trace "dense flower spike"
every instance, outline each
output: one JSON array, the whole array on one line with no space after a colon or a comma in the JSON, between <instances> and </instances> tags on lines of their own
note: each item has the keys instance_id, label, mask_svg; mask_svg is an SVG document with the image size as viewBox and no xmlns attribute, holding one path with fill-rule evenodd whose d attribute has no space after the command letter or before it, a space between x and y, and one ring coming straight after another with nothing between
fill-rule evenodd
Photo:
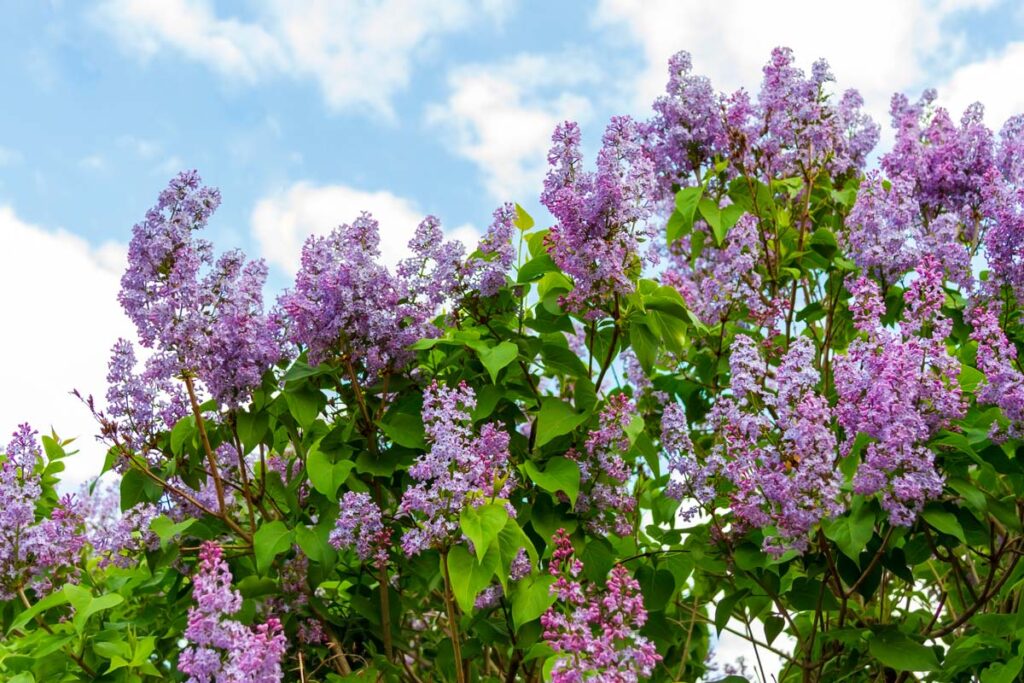
<instances>
[{"instance_id":1,"label":"dense flower spike","mask_svg":"<svg viewBox=\"0 0 1024 683\"><path fill-rule=\"evenodd\" d=\"M366 561L372 560L378 567L382 567L387 563L391 534L390 530L384 525L380 508L372 499L368 493L350 491L345 493L340 503L340 513L329 538L330 544L338 549L355 546L359 559Z\"/></svg>"},{"instance_id":2,"label":"dense flower spike","mask_svg":"<svg viewBox=\"0 0 1024 683\"><path fill-rule=\"evenodd\" d=\"M573 279L574 288L565 298L566 306L577 312L586 311L588 318L596 317L613 297L630 293L640 268L639 245L647 235L646 222L651 213L649 198L655 180L652 163L641 144L641 136L637 124L627 117L614 117L606 130L598 157L596 172L583 171L579 125L572 122L560 123L552 138L554 144L547 158L552 167L547 175L541 200L557 221L548 234L547 247L552 259L564 273Z\"/></svg>"},{"instance_id":3,"label":"dense flower spike","mask_svg":"<svg viewBox=\"0 0 1024 683\"><path fill-rule=\"evenodd\" d=\"M273 617L251 629L229 617L240 611L242 604L241 595L231 587L232 576L227 563L223 560L221 548L214 542L205 542L200 551L200 561L193 579L193 597L197 606L190 608L185 637L190 644L181 652L178 661L178 670L189 675L188 683L279 683L282 679L281 659L287 647L280 621Z\"/></svg>"},{"instance_id":4,"label":"dense flower spike","mask_svg":"<svg viewBox=\"0 0 1024 683\"><path fill-rule=\"evenodd\" d=\"M476 404L474 392L465 383L450 389L434 383L425 391L422 414L429 451L418 459L409 469L409 475L418 483L405 490L398 511L415 519L416 527L404 533L402 544L406 554L412 556L430 548L442 549L459 540L459 513L466 505L478 505L495 500L507 499L517 482L509 462L509 434L491 423L485 424L475 435L470 414ZM509 506L510 515L515 510Z\"/></svg>"},{"instance_id":5,"label":"dense flower spike","mask_svg":"<svg viewBox=\"0 0 1024 683\"><path fill-rule=\"evenodd\" d=\"M940 428L963 415L965 409L958 380L959 362L949 355L945 342L952 324L940 311L944 298L942 269L937 260L926 256L918 270L918 277L906 292L906 315L898 331L883 328L880 318L885 309L876 283L861 277L852 288L856 300L852 306L857 326L867 337L851 343L848 354L836 357L835 380L839 401L836 417L848 436L843 450L850 451L859 432L873 439L862 452L863 461L854 479L854 491L861 494L881 494L881 502L894 524L910 526L926 501L942 493L942 476L935 470L934 455L923 443Z\"/></svg>"},{"instance_id":6,"label":"dense flower spike","mask_svg":"<svg viewBox=\"0 0 1024 683\"><path fill-rule=\"evenodd\" d=\"M407 347L419 339L435 335L436 329L429 322L440 304L454 294L460 274L461 245L455 242L442 242L438 221L431 216L421 223L409 245L414 255L400 264L395 275L378 262L380 255L378 222L365 212L351 224L342 225L326 236L311 236L303 246L301 266L293 289L280 297L279 306L287 314L290 340L307 348L312 364L340 359L362 366L369 377L401 368L414 356Z\"/></svg>"},{"instance_id":7,"label":"dense flower spike","mask_svg":"<svg viewBox=\"0 0 1024 683\"><path fill-rule=\"evenodd\" d=\"M1006 337L1000 326L997 315L990 307L978 306L972 311L971 320L973 328L970 338L977 342L977 367L985 376L984 382L978 389L977 398L979 402L999 406L1010 423L1005 430L999 430L997 424L993 426L993 437L1000 441L1010 438L1020 438L1024 431L1024 376L1017 364L1017 349Z\"/></svg>"},{"instance_id":8,"label":"dense flower spike","mask_svg":"<svg viewBox=\"0 0 1024 683\"><path fill-rule=\"evenodd\" d=\"M245 401L261 376L282 355L269 318L263 313L262 290L267 275L266 266L260 261L246 264L241 252L228 252L215 261L211 244L192 235L205 226L221 202L218 190L201 185L200 175L193 171L179 174L162 193L143 221L135 226L129 247L128 268L121 280L120 303L137 328L141 343L155 352L147 365L147 375L164 380L185 374L197 374L217 400L232 407Z\"/></svg>"},{"instance_id":9,"label":"dense flower spike","mask_svg":"<svg viewBox=\"0 0 1024 683\"><path fill-rule=\"evenodd\" d=\"M481 257L472 259L470 265L477 292L483 297L494 296L505 282L515 257L515 250L512 243L517 215L515 206L509 202L495 209L492 222L486 233L481 239L478 249Z\"/></svg>"},{"instance_id":10,"label":"dense flower spike","mask_svg":"<svg viewBox=\"0 0 1024 683\"><path fill-rule=\"evenodd\" d=\"M43 491L39 469L42 457L37 433L27 424L21 424L13 434L11 440L2 452L0 466L0 600L8 600L28 588L40 597L61 586L61 580L77 576L77 558L85 544L82 510L79 502L69 495L62 497L47 517L37 519L36 502Z\"/></svg>"},{"instance_id":11,"label":"dense flower spike","mask_svg":"<svg viewBox=\"0 0 1024 683\"><path fill-rule=\"evenodd\" d=\"M580 471L580 493L576 502L576 510L586 517L588 528L598 534L616 533L621 536L628 536L633 528L636 502L629 490L628 483L632 470L623 457L632 445L629 432L633 419L638 419L634 403L625 394L614 394L600 413L600 427L588 436L585 446L585 454L571 452L569 456L577 461Z\"/></svg>"},{"instance_id":12,"label":"dense flower spike","mask_svg":"<svg viewBox=\"0 0 1024 683\"><path fill-rule=\"evenodd\" d=\"M557 578L550 591L558 597L558 602L541 617L545 642L556 652L557 658L551 670L551 680L555 683L581 683L588 680L597 683L626 683L638 681L651 675L653 668L662 659L651 642L638 633L648 619L639 584L622 564L613 567L602 590L591 584L584 585L578 578L583 568L582 563L573 557L572 545L563 528L554 537L555 548L549 570Z\"/></svg>"},{"instance_id":13,"label":"dense flower spike","mask_svg":"<svg viewBox=\"0 0 1024 683\"><path fill-rule=\"evenodd\" d=\"M733 394L715 405L709 418L716 431L716 442L706 462L699 465L686 453L687 441L674 433L679 416L671 413L663 441L677 455L673 467L700 502L707 503L711 496L707 481L716 471L731 481L735 489L728 495L738 529L765 529L764 550L777 556L790 549L802 551L807 548L809 534L818 523L841 513L844 509L839 494L840 481L835 468L836 442L831 427L832 414L826 400L816 391L820 376L813 362L814 346L806 336L797 338L776 368L771 366L751 337L741 334L734 340L730 362Z\"/></svg>"}]
</instances>

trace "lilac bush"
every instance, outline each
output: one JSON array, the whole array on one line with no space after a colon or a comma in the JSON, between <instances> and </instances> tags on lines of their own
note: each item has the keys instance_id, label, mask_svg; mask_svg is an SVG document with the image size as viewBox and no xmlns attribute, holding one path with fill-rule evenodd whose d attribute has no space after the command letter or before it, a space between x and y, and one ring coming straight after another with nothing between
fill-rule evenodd
<instances>
[{"instance_id":1,"label":"lilac bush","mask_svg":"<svg viewBox=\"0 0 1024 683\"><path fill-rule=\"evenodd\" d=\"M590 162L584 159L584 133L575 121L556 125L539 200L551 218L537 224L519 204L501 204L475 250L446 239L438 218L424 217L397 265L381 262L381 226L366 212L305 243L295 283L265 307L266 266L233 250L218 256L200 233L214 218L221 196L191 171L175 177L133 232L119 298L139 341L115 341L102 400L82 394L107 450L102 481L71 497L56 488L70 442L22 426L0 454L0 673L3 680L354 681L686 681L753 676L762 681L1010 681L1024 669L1019 618L1024 572L1021 443L1024 426L1021 303L1024 282L1024 116L1013 117L995 134L975 103L959 119L931 93L892 98L893 147L874 152L881 133L855 91L839 92L824 60L803 71L790 49L772 51L757 91L718 92L682 52L670 58L667 87L648 116L611 118ZM712 660L726 638L745 640L750 668Z\"/></svg>"}]
</instances>

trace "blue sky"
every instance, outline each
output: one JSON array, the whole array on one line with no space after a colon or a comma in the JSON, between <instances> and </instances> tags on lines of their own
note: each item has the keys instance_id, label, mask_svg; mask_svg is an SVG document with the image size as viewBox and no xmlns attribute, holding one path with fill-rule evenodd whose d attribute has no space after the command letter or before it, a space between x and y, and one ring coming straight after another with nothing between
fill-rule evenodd
<instances>
[{"instance_id":1,"label":"blue sky","mask_svg":"<svg viewBox=\"0 0 1024 683\"><path fill-rule=\"evenodd\" d=\"M102 395L107 351L115 338L132 334L114 299L130 229L176 170L196 167L225 197L208 235L220 249L239 247L271 263L271 294L289 282L302 239L372 209L382 220L386 257L394 260L420 216L435 213L452 234L471 241L499 202L514 199L535 212L550 130L562 118L579 118L592 151L610 114L646 115L651 99L664 87L666 58L675 50L690 49L696 68L723 89L755 88L772 45L791 45L805 67L819 56L830 60L841 87L860 87L873 114L888 128L886 105L894 89L915 95L930 85L956 113L978 98L988 105L990 126L1024 109L1024 15L1015 3L992 0L915 0L828 5L815 2L778 3L601 0L595 3L500 0L395 0L365 1L259 0L246 4L196 0L65 2L2 0L4 15L0 28L0 303L6 330L0 337L5 381L0 397L0 430L8 434L20 420L83 438L71 478L80 479L96 471L100 457L87 413L66 394L72 387Z\"/></svg>"}]
</instances>

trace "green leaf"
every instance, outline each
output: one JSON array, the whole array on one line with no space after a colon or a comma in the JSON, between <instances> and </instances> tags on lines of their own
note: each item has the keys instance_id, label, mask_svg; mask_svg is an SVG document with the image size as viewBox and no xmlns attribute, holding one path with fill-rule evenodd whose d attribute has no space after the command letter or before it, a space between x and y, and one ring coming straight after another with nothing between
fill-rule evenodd
<instances>
[{"instance_id":1,"label":"green leaf","mask_svg":"<svg viewBox=\"0 0 1024 683\"><path fill-rule=\"evenodd\" d=\"M509 519L509 515L503 504L497 503L492 503L476 508L469 506L465 507L460 514L460 525L463 532L473 543L478 562L482 562L487 551L497 539L499 533Z\"/></svg>"},{"instance_id":2,"label":"green leaf","mask_svg":"<svg viewBox=\"0 0 1024 683\"><path fill-rule=\"evenodd\" d=\"M96 598L92 598L90 593L90 599L82 609L76 603L76 610L73 623L77 632L82 633L89 618L93 615L105 610L113 608L124 601L123 597L116 593L109 593Z\"/></svg>"},{"instance_id":3,"label":"green leaf","mask_svg":"<svg viewBox=\"0 0 1024 683\"><path fill-rule=\"evenodd\" d=\"M955 514L936 506L927 506L921 515L932 527L945 534L953 536L961 542L966 544L966 540L963 529Z\"/></svg>"},{"instance_id":4,"label":"green leaf","mask_svg":"<svg viewBox=\"0 0 1024 683\"><path fill-rule=\"evenodd\" d=\"M898 671L936 671L939 665L933 650L913 640L903 633L894 629L888 629L875 634L869 642L869 651L871 655L884 665Z\"/></svg>"},{"instance_id":5,"label":"green leaf","mask_svg":"<svg viewBox=\"0 0 1024 683\"><path fill-rule=\"evenodd\" d=\"M284 395L289 412L302 429L308 429L319 416L322 401L324 397L320 391L312 388L304 386L286 391Z\"/></svg>"},{"instance_id":6,"label":"green leaf","mask_svg":"<svg viewBox=\"0 0 1024 683\"><path fill-rule=\"evenodd\" d=\"M389 414L384 421L379 422L380 429L390 440L399 445L408 448L424 450L425 446L424 430L422 419L419 415L401 411L396 411Z\"/></svg>"},{"instance_id":7,"label":"green leaf","mask_svg":"<svg viewBox=\"0 0 1024 683\"><path fill-rule=\"evenodd\" d=\"M732 593L728 593L717 603L714 623L715 621L716 630L721 634L728 622L736 605L745 597L749 594L749 589L742 589Z\"/></svg>"},{"instance_id":8,"label":"green leaf","mask_svg":"<svg viewBox=\"0 0 1024 683\"><path fill-rule=\"evenodd\" d=\"M239 437L247 448L251 450L259 443L261 442L269 427L269 422L266 413L262 412L253 412L241 411L236 414L236 425Z\"/></svg>"},{"instance_id":9,"label":"green leaf","mask_svg":"<svg viewBox=\"0 0 1024 683\"><path fill-rule=\"evenodd\" d=\"M335 550L328 544L324 536L316 527L312 528L300 524L295 530L295 538L296 542L302 550L312 561L322 565L333 565L336 558Z\"/></svg>"},{"instance_id":10,"label":"green leaf","mask_svg":"<svg viewBox=\"0 0 1024 683\"><path fill-rule=\"evenodd\" d=\"M265 573L272 563L275 557L288 549L292 545L293 533L281 520L275 520L261 525L253 537L253 547L257 568L261 573Z\"/></svg>"},{"instance_id":11,"label":"green leaf","mask_svg":"<svg viewBox=\"0 0 1024 683\"><path fill-rule=\"evenodd\" d=\"M496 384L498 372L511 363L518 357L519 350L516 344L509 341L502 341L498 345L478 351L478 355L482 363L490 375L492 383Z\"/></svg>"},{"instance_id":12,"label":"green leaf","mask_svg":"<svg viewBox=\"0 0 1024 683\"><path fill-rule=\"evenodd\" d=\"M174 455L181 455L187 442L195 447L195 437L197 433L196 425L194 416L190 415L179 420L171 430L170 439L171 450Z\"/></svg>"},{"instance_id":13,"label":"green leaf","mask_svg":"<svg viewBox=\"0 0 1024 683\"><path fill-rule=\"evenodd\" d=\"M875 517L871 506L861 500L859 505L855 504L850 514L833 520L825 525L824 529L826 537L835 542L841 551L852 560L857 561L860 555L873 535Z\"/></svg>"},{"instance_id":14,"label":"green leaf","mask_svg":"<svg viewBox=\"0 0 1024 683\"><path fill-rule=\"evenodd\" d=\"M557 596L551 594L550 589L556 578L548 574L530 575L519 582L512 588L511 596L513 624L517 630L525 624L538 618L555 602Z\"/></svg>"},{"instance_id":15,"label":"green leaf","mask_svg":"<svg viewBox=\"0 0 1024 683\"><path fill-rule=\"evenodd\" d=\"M185 531L197 521L193 518L188 518L180 522L176 523L164 515L159 515L152 520L150 524L150 529L157 534L162 549L166 550L168 544L171 540Z\"/></svg>"},{"instance_id":16,"label":"green leaf","mask_svg":"<svg viewBox=\"0 0 1024 683\"><path fill-rule=\"evenodd\" d=\"M715 239L716 245L721 246L728 232L738 221L745 211L740 205L732 204L720 209L714 200L706 197L699 200L698 207L701 214L709 226Z\"/></svg>"},{"instance_id":17,"label":"green leaf","mask_svg":"<svg viewBox=\"0 0 1024 683\"><path fill-rule=\"evenodd\" d=\"M312 446L307 455L306 466L310 481L315 489L333 502L337 500L337 494L338 490L347 478L355 465L355 461L347 460L333 462L319 447L319 441Z\"/></svg>"},{"instance_id":18,"label":"green leaf","mask_svg":"<svg viewBox=\"0 0 1024 683\"><path fill-rule=\"evenodd\" d=\"M539 448L553 439L571 432L586 419L586 414L577 414L569 404L553 397L548 397L543 399L537 419L538 420L536 442L535 447Z\"/></svg>"},{"instance_id":19,"label":"green leaf","mask_svg":"<svg viewBox=\"0 0 1024 683\"><path fill-rule=\"evenodd\" d=\"M19 630L30 621L47 610L60 605L67 604L69 601L68 595L63 591L57 591L47 596L33 605L29 608L21 612L13 619L7 632L10 633L15 630Z\"/></svg>"},{"instance_id":20,"label":"green leaf","mask_svg":"<svg viewBox=\"0 0 1024 683\"><path fill-rule=\"evenodd\" d=\"M497 547L491 546L485 555L482 561L478 561L463 545L458 545L451 548L447 556L447 566L451 581L453 594L462 611L467 613L471 612L477 595L490 584L499 566L499 556Z\"/></svg>"},{"instance_id":21,"label":"green leaf","mask_svg":"<svg viewBox=\"0 0 1024 683\"><path fill-rule=\"evenodd\" d=\"M765 638L768 645L770 646L785 626L785 620L781 616L773 614L764 619L764 628Z\"/></svg>"},{"instance_id":22,"label":"green leaf","mask_svg":"<svg viewBox=\"0 0 1024 683\"><path fill-rule=\"evenodd\" d=\"M678 217L674 220L670 219L666 233L669 246L677 239L691 230L696 211L703 192L703 186L695 186L681 189L676 195L675 200L676 210L673 214L673 218Z\"/></svg>"},{"instance_id":23,"label":"green leaf","mask_svg":"<svg viewBox=\"0 0 1024 683\"><path fill-rule=\"evenodd\" d=\"M528 231L535 225L535 221L526 211L524 208L517 203L515 205L516 217L512 223L521 231Z\"/></svg>"},{"instance_id":24,"label":"green leaf","mask_svg":"<svg viewBox=\"0 0 1024 683\"><path fill-rule=\"evenodd\" d=\"M554 456L547 461L543 471L533 461L526 461L523 465L524 471L533 482L546 491L553 493L563 492L569 499L571 505L574 509L579 492L580 480L580 471L577 463L563 456Z\"/></svg>"},{"instance_id":25,"label":"green leaf","mask_svg":"<svg viewBox=\"0 0 1024 683\"><path fill-rule=\"evenodd\" d=\"M1020 655L1004 663L995 663L986 668L981 674L981 683L1013 683L1018 680L1018 676L1024 666L1024 656Z\"/></svg>"},{"instance_id":26,"label":"green leaf","mask_svg":"<svg viewBox=\"0 0 1024 683\"><path fill-rule=\"evenodd\" d=\"M549 272L557 272L559 269L548 254L544 252L526 262L518 271L516 281L520 284L524 284L537 279Z\"/></svg>"}]
</instances>

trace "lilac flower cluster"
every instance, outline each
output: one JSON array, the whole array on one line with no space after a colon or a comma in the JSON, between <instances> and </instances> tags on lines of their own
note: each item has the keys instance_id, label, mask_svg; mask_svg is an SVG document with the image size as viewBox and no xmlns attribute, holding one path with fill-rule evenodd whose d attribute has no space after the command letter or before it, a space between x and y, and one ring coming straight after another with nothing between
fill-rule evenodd
<instances>
[{"instance_id":1,"label":"lilac flower cluster","mask_svg":"<svg viewBox=\"0 0 1024 683\"><path fill-rule=\"evenodd\" d=\"M487 297L495 295L504 284L514 261L515 255L512 239L515 233L516 207L510 203L505 203L493 212L492 222L484 236L480 240L477 252L479 256L473 255L467 265L471 282L480 296Z\"/></svg>"},{"instance_id":2,"label":"lilac flower cluster","mask_svg":"<svg viewBox=\"0 0 1024 683\"><path fill-rule=\"evenodd\" d=\"M351 224L341 225L326 236L311 236L303 246L301 266L293 288L279 299L280 308L287 316L290 341L308 348L310 362L315 363L344 358L363 368L369 377L404 366L414 355L406 348L418 339L435 336L437 330L429 323L438 305L454 294L461 277L462 246L457 242L444 242L438 221L430 216L421 223L409 245L414 255L400 263L394 275L380 262L378 222L365 212Z\"/></svg>"},{"instance_id":3,"label":"lilac flower cluster","mask_svg":"<svg viewBox=\"0 0 1024 683\"><path fill-rule=\"evenodd\" d=\"M618 564L613 567L602 590L593 584L585 585L578 579L584 565L573 557L573 547L565 531L560 529L554 537L555 545L549 571L557 579L550 591L558 597L558 602L541 616L544 640L555 652L558 658L551 671L552 683L630 683L649 677L662 657L657 653L653 644L638 632L646 622L647 615L639 585L626 567Z\"/></svg>"},{"instance_id":4,"label":"lilac flower cluster","mask_svg":"<svg viewBox=\"0 0 1024 683\"><path fill-rule=\"evenodd\" d=\"M154 549L159 543L159 538L150 528L150 524L160 511L153 504L143 503L134 506L106 523L90 525L88 537L94 553L99 556L99 566L104 567L111 565L123 568L136 565L145 551Z\"/></svg>"},{"instance_id":5,"label":"lilac flower cluster","mask_svg":"<svg viewBox=\"0 0 1024 683\"><path fill-rule=\"evenodd\" d=\"M384 525L380 508L372 499L368 493L349 491L343 495L340 505L340 514L329 537L329 543L337 549L355 546L359 559L365 561L372 560L377 567L383 567L387 563L391 537L391 530Z\"/></svg>"},{"instance_id":6,"label":"lilac flower cluster","mask_svg":"<svg viewBox=\"0 0 1024 683\"><path fill-rule=\"evenodd\" d=\"M776 48L764 70L764 78L755 102L742 90L727 96L714 91L708 79L693 75L690 54L681 51L669 60L669 79L665 94L654 103L655 117L643 126L658 178L658 202L669 203L677 188L697 184L719 158L732 161L732 172L780 178L814 173L824 169L838 176L862 168L879 135L879 129L862 110L863 100L857 92L849 89L835 102L829 96L826 85L834 79L825 61L816 62L809 78L795 65L791 49Z\"/></svg>"},{"instance_id":7,"label":"lilac flower cluster","mask_svg":"<svg viewBox=\"0 0 1024 683\"><path fill-rule=\"evenodd\" d=\"M493 583L478 594L474 601L474 608L478 610L492 609L500 604L501 599L505 594L501 583ZM532 565L529 557L525 549L521 548L510 564L509 571L509 580L514 581L519 581L529 576L532 571Z\"/></svg>"},{"instance_id":8,"label":"lilac flower cluster","mask_svg":"<svg viewBox=\"0 0 1024 683\"><path fill-rule=\"evenodd\" d=\"M690 309L706 324L713 325L728 317L731 312L743 305L754 317L765 317L770 308L761 297L761 278L755 267L764 262L766 255L762 247L756 218L746 213L729 232L726 242L720 247L713 246L711 232L704 221L696 221L692 233L676 240L668 249L667 266L661 274L662 282L677 289ZM698 257L693 260L691 248L696 232L704 237L704 245Z\"/></svg>"},{"instance_id":9,"label":"lilac flower cluster","mask_svg":"<svg viewBox=\"0 0 1024 683\"><path fill-rule=\"evenodd\" d=\"M428 548L442 549L459 539L459 514L466 505L478 505L497 499L507 499L516 485L516 479L509 461L509 434L493 423L485 424L475 436L470 414L476 404L474 391L463 383L455 388L442 387L435 382L425 391L422 414L429 451L418 458L409 469L409 476L418 483L405 490L399 506L399 514L411 516L417 524L403 535L402 544L405 553L411 557ZM509 514L514 514L514 508L508 505Z\"/></svg>"},{"instance_id":10,"label":"lilac flower cluster","mask_svg":"<svg viewBox=\"0 0 1024 683\"><path fill-rule=\"evenodd\" d=\"M862 462L853 481L854 492L865 495L879 494L892 523L905 526L911 525L927 500L937 497L942 491L942 476L935 470L934 455L923 443L938 430L964 414L965 408L958 380L959 362L949 354L945 342L953 323L940 312L945 297L942 268L936 258L925 257L917 271L917 277L905 293L905 317L898 330L884 329L880 319L885 310L877 283L862 277L851 288L855 298L852 306L856 327L867 336L851 343L847 354L837 357L834 366L835 385L838 396L837 417L847 436L844 448L848 453L859 432L873 439L862 452Z\"/></svg>"},{"instance_id":11,"label":"lilac flower cluster","mask_svg":"<svg viewBox=\"0 0 1024 683\"><path fill-rule=\"evenodd\" d=\"M26 424L18 426L4 452L0 464L0 600L9 600L21 590L30 589L40 596L50 592L64 578L75 578L77 559L85 545L82 514L78 503L72 495L64 496L48 516L37 520L36 503L42 493L41 477L37 469L42 457L37 433Z\"/></svg>"},{"instance_id":12,"label":"lilac flower cluster","mask_svg":"<svg viewBox=\"0 0 1024 683\"><path fill-rule=\"evenodd\" d=\"M653 165L643 147L641 133L636 123L628 117L613 117L605 133L595 173L582 169L581 138L578 125L572 122L559 123L552 137L554 145L548 155L550 169L545 180L541 201L557 221L546 237L548 253L561 270L573 280L574 289L563 298L568 310L585 313L590 318L598 317L614 296L631 293L642 262L638 254L641 240L647 236L646 220L652 214L649 201L655 181Z\"/></svg>"},{"instance_id":13,"label":"lilac flower cluster","mask_svg":"<svg viewBox=\"0 0 1024 683\"><path fill-rule=\"evenodd\" d=\"M190 608L185 637L189 644L182 650L178 660L178 671L189 675L188 683L279 683L283 677L281 661L287 646L280 622L274 616L252 629L229 617L240 611L242 606L242 596L231 587L232 576L227 563L223 560L221 548L215 543L206 541L201 548L197 570L193 578L193 596L197 606Z\"/></svg>"},{"instance_id":14,"label":"lilac flower cluster","mask_svg":"<svg viewBox=\"0 0 1024 683\"><path fill-rule=\"evenodd\" d=\"M999 442L1009 438L1019 438L1024 432L1024 375L1017 366L1017 349L1006 337L1001 328L997 314L991 307L977 306L971 313L970 319L973 327L971 339L977 342L976 365L985 376L977 391L977 399L979 403L995 405L1001 408L1009 423L1006 429L993 428L993 438Z\"/></svg>"},{"instance_id":15,"label":"lilac flower cluster","mask_svg":"<svg viewBox=\"0 0 1024 683\"><path fill-rule=\"evenodd\" d=\"M716 495L714 477L721 469L721 462L713 456L704 465L699 462L690 435L690 431L684 408L675 402L666 406L662 415L660 440L662 449L666 453L670 479L664 491L665 495L676 500L687 498L695 502L695 505L681 509L680 513L684 520L690 521L700 510L701 506L712 506Z\"/></svg>"},{"instance_id":16,"label":"lilac flower cluster","mask_svg":"<svg viewBox=\"0 0 1024 683\"><path fill-rule=\"evenodd\" d=\"M112 445L148 457L159 455L154 450L158 434L171 428L189 412L188 401L182 386L163 375L158 366L148 366L141 374L136 371L137 361L132 343L120 338L112 349L107 375L106 412L100 417L103 425L102 438ZM115 465L119 470L126 465L122 459Z\"/></svg>"},{"instance_id":17,"label":"lilac flower cluster","mask_svg":"<svg viewBox=\"0 0 1024 683\"><path fill-rule=\"evenodd\" d=\"M629 536L633 530L636 502L628 487L632 470L623 457L630 449L631 442L627 429L637 415L635 406L627 395L620 393L610 396L599 417L599 428L589 434L585 443L585 455L573 450L567 456L577 461L580 471L580 492L576 502L575 512L585 516L588 529L597 534L615 533L621 536Z\"/></svg>"},{"instance_id":18,"label":"lilac flower cluster","mask_svg":"<svg viewBox=\"0 0 1024 683\"><path fill-rule=\"evenodd\" d=\"M219 191L202 185L199 175L193 171L179 174L159 196L157 204L148 211L144 221L134 226L128 254L128 267L122 278L119 301L137 329L141 343L155 352L146 364L149 378L165 380L191 373L199 377L217 400L232 407L244 402L262 375L281 355L272 321L263 313L262 290L268 272L261 261L247 263L239 251L225 253L215 263L211 244L192 235L204 226L220 204Z\"/></svg>"},{"instance_id":19,"label":"lilac flower cluster","mask_svg":"<svg viewBox=\"0 0 1024 683\"><path fill-rule=\"evenodd\" d=\"M671 468L682 476L687 489L701 503L711 502L709 480L716 470L733 484L730 500L736 530L764 529L764 550L776 556L789 550L806 551L809 534L818 523L841 513L844 508L839 494L840 481L835 468L837 445L831 428L832 414L827 401L816 390L820 377L814 363L815 346L807 337L796 338L774 369L751 337L739 334L733 342L730 360L732 393L714 406L708 418L716 433L716 441L707 460L700 465L687 451L692 449L687 438L669 431L662 438L676 456ZM680 417L674 412L668 415L670 430Z\"/></svg>"}]
</instances>

